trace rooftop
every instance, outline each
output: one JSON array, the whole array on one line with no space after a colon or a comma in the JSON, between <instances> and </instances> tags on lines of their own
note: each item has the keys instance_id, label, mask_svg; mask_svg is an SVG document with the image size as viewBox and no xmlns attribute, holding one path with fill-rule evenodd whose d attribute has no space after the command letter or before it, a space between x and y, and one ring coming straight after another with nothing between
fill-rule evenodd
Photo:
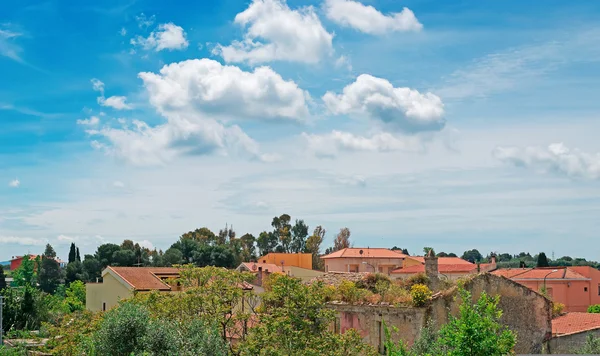
<instances>
[{"instance_id":1,"label":"rooftop","mask_svg":"<svg viewBox=\"0 0 600 356\"><path fill-rule=\"evenodd\" d=\"M248 271L253 272L257 272L260 267L264 272L277 273L282 273L282 267L274 264L267 263L247 262L243 262L240 267L245 267Z\"/></svg>"},{"instance_id":2,"label":"rooftop","mask_svg":"<svg viewBox=\"0 0 600 356\"><path fill-rule=\"evenodd\" d=\"M136 290L171 290L170 286L161 280L161 277L175 278L179 278L179 271L177 268L163 267L106 267L115 273Z\"/></svg>"},{"instance_id":3,"label":"rooftop","mask_svg":"<svg viewBox=\"0 0 600 356\"><path fill-rule=\"evenodd\" d=\"M552 335L556 336L579 333L600 328L600 314L590 313L577 313L573 312L558 317L552 320Z\"/></svg>"},{"instance_id":4,"label":"rooftop","mask_svg":"<svg viewBox=\"0 0 600 356\"><path fill-rule=\"evenodd\" d=\"M546 278L547 280L578 279L587 280L588 278L570 267L539 267L535 268L525 268L503 269L498 269L492 272L494 274L516 280L540 280Z\"/></svg>"},{"instance_id":5,"label":"rooftop","mask_svg":"<svg viewBox=\"0 0 600 356\"><path fill-rule=\"evenodd\" d=\"M474 264L461 258L457 257L438 257L438 265L446 264L453 265L459 264L470 265L474 265ZM424 263L424 257L422 256L408 256L405 258L418 261L422 263Z\"/></svg>"},{"instance_id":6,"label":"rooftop","mask_svg":"<svg viewBox=\"0 0 600 356\"><path fill-rule=\"evenodd\" d=\"M338 251L332 253L325 256L321 257L322 259L339 258L390 258L399 259L404 258L408 256L399 252L393 251L389 249L383 248L345 248Z\"/></svg>"},{"instance_id":7,"label":"rooftop","mask_svg":"<svg viewBox=\"0 0 600 356\"><path fill-rule=\"evenodd\" d=\"M443 274L444 273L474 272L477 268L477 265L473 264L467 264L460 263L456 264L438 264L438 272ZM422 263L421 265L415 265L403 268L399 268L392 271L389 273L396 274L410 274L425 273L425 267Z\"/></svg>"}]
</instances>

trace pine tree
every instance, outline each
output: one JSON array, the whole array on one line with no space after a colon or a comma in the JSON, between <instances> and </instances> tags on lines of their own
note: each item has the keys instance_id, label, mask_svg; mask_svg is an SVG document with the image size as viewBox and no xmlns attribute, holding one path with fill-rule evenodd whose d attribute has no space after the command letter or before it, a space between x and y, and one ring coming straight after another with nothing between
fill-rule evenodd
<instances>
[{"instance_id":1,"label":"pine tree","mask_svg":"<svg viewBox=\"0 0 600 356\"><path fill-rule=\"evenodd\" d=\"M76 260L77 262L81 262L80 251L78 247L76 249Z\"/></svg>"},{"instance_id":2,"label":"pine tree","mask_svg":"<svg viewBox=\"0 0 600 356\"><path fill-rule=\"evenodd\" d=\"M74 243L71 243L70 248L69 254L68 257L68 263L71 263L75 261L76 259L76 248Z\"/></svg>"},{"instance_id":3,"label":"pine tree","mask_svg":"<svg viewBox=\"0 0 600 356\"><path fill-rule=\"evenodd\" d=\"M61 277L61 272L59 264L56 260L56 254L54 250L50 244L47 244L44 254L42 256L41 267L39 270L38 278L40 287L44 292L49 293L54 293L56 289L60 283Z\"/></svg>"},{"instance_id":4,"label":"pine tree","mask_svg":"<svg viewBox=\"0 0 600 356\"><path fill-rule=\"evenodd\" d=\"M2 265L0 265L0 291L7 287L4 270Z\"/></svg>"},{"instance_id":5,"label":"pine tree","mask_svg":"<svg viewBox=\"0 0 600 356\"><path fill-rule=\"evenodd\" d=\"M549 263L547 258L544 252L542 252L538 254L537 267L549 267Z\"/></svg>"}]
</instances>

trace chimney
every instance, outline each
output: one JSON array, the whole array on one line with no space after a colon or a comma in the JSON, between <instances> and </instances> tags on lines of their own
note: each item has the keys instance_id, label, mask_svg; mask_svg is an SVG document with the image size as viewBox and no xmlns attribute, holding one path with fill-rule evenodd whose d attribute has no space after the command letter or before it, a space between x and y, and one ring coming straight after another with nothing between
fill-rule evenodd
<instances>
[{"instance_id":1,"label":"chimney","mask_svg":"<svg viewBox=\"0 0 600 356\"><path fill-rule=\"evenodd\" d=\"M425 272L430 281L430 289L435 290L437 289L439 283L438 258L435 254L434 250L430 249L427 254L424 258L425 264Z\"/></svg>"},{"instance_id":2,"label":"chimney","mask_svg":"<svg viewBox=\"0 0 600 356\"><path fill-rule=\"evenodd\" d=\"M490 258L490 260L491 264L495 266L497 262L497 259L495 254L492 254Z\"/></svg>"},{"instance_id":3,"label":"chimney","mask_svg":"<svg viewBox=\"0 0 600 356\"><path fill-rule=\"evenodd\" d=\"M257 282L258 285L261 286L262 286L263 272L263 271L262 267L258 267Z\"/></svg>"}]
</instances>

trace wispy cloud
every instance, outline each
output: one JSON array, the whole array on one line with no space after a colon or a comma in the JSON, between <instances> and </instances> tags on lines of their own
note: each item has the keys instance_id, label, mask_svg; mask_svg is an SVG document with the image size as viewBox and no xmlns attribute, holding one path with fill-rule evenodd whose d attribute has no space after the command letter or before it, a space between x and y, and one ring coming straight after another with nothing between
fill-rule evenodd
<instances>
[{"instance_id":1,"label":"wispy cloud","mask_svg":"<svg viewBox=\"0 0 600 356\"><path fill-rule=\"evenodd\" d=\"M22 114L44 118L48 119L55 118L62 116L64 114L58 113L46 113L42 112L32 109L24 107L16 107L10 104L4 104L0 103L0 110L8 110L17 112Z\"/></svg>"},{"instance_id":2,"label":"wispy cloud","mask_svg":"<svg viewBox=\"0 0 600 356\"><path fill-rule=\"evenodd\" d=\"M5 24L0 26L0 56L3 56L43 73L47 73L48 72L24 60L21 55L23 51L22 47L16 43L16 39L23 36L23 33L19 31L16 31L10 27Z\"/></svg>"},{"instance_id":3,"label":"wispy cloud","mask_svg":"<svg viewBox=\"0 0 600 356\"><path fill-rule=\"evenodd\" d=\"M434 91L444 99L461 99L471 97L485 97L495 93L525 86L546 75L557 70L570 63L584 61L600 61L600 54L595 45L600 35L600 29L592 29L569 34L566 38L530 45L513 48L489 54L474 60L467 66L455 71L445 78L439 88Z\"/></svg>"},{"instance_id":4,"label":"wispy cloud","mask_svg":"<svg viewBox=\"0 0 600 356\"><path fill-rule=\"evenodd\" d=\"M39 239L26 237L6 236L1 236L0 234L0 243L12 244L16 244L26 246L42 246L47 243L47 239Z\"/></svg>"},{"instance_id":5,"label":"wispy cloud","mask_svg":"<svg viewBox=\"0 0 600 356\"><path fill-rule=\"evenodd\" d=\"M17 179L13 179L15 180L10 181L8 185L10 186L8 187L14 188L18 188L20 185L21 184L19 180Z\"/></svg>"}]
</instances>

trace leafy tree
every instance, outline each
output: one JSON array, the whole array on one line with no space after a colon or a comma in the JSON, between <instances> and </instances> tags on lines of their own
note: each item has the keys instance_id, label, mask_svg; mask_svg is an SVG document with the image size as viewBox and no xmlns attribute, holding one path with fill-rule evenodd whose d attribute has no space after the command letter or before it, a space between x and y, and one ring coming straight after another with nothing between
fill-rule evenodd
<instances>
[{"instance_id":1,"label":"leafy tree","mask_svg":"<svg viewBox=\"0 0 600 356\"><path fill-rule=\"evenodd\" d=\"M238 267L235 264L235 257L231 250L225 246L215 245L217 246L200 246L193 254L192 260L196 266L201 267L211 266L231 268Z\"/></svg>"},{"instance_id":2,"label":"leafy tree","mask_svg":"<svg viewBox=\"0 0 600 356\"><path fill-rule=\"evenodd\" d=\"M76 261L81 262L81 260L80 251L78 247L76 249Z\"/></svg>"},{"instance_id":3,"label":"leafy tree","mask_svg":"<svg viewBox=\"0 0 600 356\"><path fill-rule=\"evenodd\" d=\"M210 245L216 243L217 237L211 230L206 227L202 227L193 231L188 232L182 235L179 239L190 239L198 242L202 244L206 244Z\"/></svg>"},{"instance_id":4,"label":"leafy tree","mask_svg":"<svg viewBox=\"0 0 600 356\"><path fill-rule=\"evenodd\" d=\"M511 353L516 343L516 338L514 333L500 323L502 311L498 309L499 297L490 297L484 291L477 302L473 304L470 292L460 288L459 293L462 301L459 310L459 317L450 316L449 323L443 326L440 331L439 345L446 350L445 355L460 355L503 356Z\"/></svg>"},{"instance_id":5,"label":"leafy tree","mask_svg":"<svg viewBox=\"0 0 600 356\"><path fill-rule=\"evenodd\" d=\"M66 296L65 298L65 302L68 306L71 312L80 311L84 310L86 305L86 289L85 285L80 279L71 283L65 292Z\"/></svg>"},{"instance_id":6,"label":"leafy tree","mask_svg":"<svg viewBox=\"0 0 600 356\"><path fill-rule=\"evenodd\" d=\"M117 266L132 266L136 263L135 252L132 250L127 249L123 249L114 252L112 258L112 265Z\"/></svg>"},{"instance_id":7,"label":"leafy tree","mask_svg":"<svg viewBox=\"0 0 600 356\"><path fill-rule=\"evenodd\" d=\"M171 247L179 250L182 254L182 258L185 263L189 263L193 257L193 253L197 250L200 245L197 241L190 239L181 239L172 245Z\"/></svg>"},{"instance_id":8,"label":"leafy tree","mask_svg":"<svg viewBox=\"0 0 600 356\"><path fill-rule=\"evenodd\" d=\"M121 250L120 246L112 243L108 243L99 246L95 255L95 257L99 262L102 270L103 269L108 266L112 265L113 261L113 256L115 252Z\"/></svg>"},{"instance_id":9,"label":"leafy tree","mask_svg":"<svg viewBox=\"0 0 600 356\"><path fill-rule=\"evenodd\" d=\"M448 256L446 257L459 257L454 253L448 253Z\"/></svg>"},{"instance_id":10,"label":"leafy tree","mask_svg":"<svg viewBox=\"0 0 600 356\"><path fill-rule=\"evenodd\" d=\"M259 255L263 256L269 253L274 252L277 246L278 242L277 236L272 232L268 232L264 231L259 234L259 236L257 239L257 246L259 250Z\"/></svg>"},{"instance_id":11,"label":"leafy tree","mask_svg":"<svg viewBox=\"0 0 600 356\"><path fill-rule=\"evenodd\" d=\"M170 266L183 263L183 254L179 249L175 248L170 248L164 253L163 257L163 261L166 266Z\"/></svg>"},{"instance_id":12,"label":"leafy tree","mask_svg":"<svg viewBox=\"0 0 600 356\"><path fill-rule=\"evenodd\" d=\"M3 328L5 332L12 329L19 330L27 329L32 330L38 329L43 321L48 320L48 303L45 299L45 294L31 285L24 285L19 288L6 288L1 292L4 297L3 310Z\"/></svg>"},{"instance_id":13,"label":"leafy tree","mask_svg":"<svg viewBox=\"0 0 600 356\"><path fill-rule=\"evenodd\" d=\"M127 239L125 239L122 243L120 247L120 249L127 250L134 250L135 243L131 240Z\"/></svg>"},{"instance_id":14,"label":"leafy tree","mask_svg":"<svg viewBox=\"0 0 600 356\"><path fill-rule=\"evenodd\" d=\"M323 227L319 225L314 229L313 233L306 241L306 251L312 254L312 261L313 269L318 270L324 270L324 265L322 260L320 257L320 249L326 233L326 231Z\"/></svg>"},{"instance_id":15,"label":"leafy tree","mask_svg":"<svg viewBox=\"0 0 600 356\"><path fill-rule=\"evenodd\" d=\"M95 343L98 354L103 355L128 356L134 354L140 354L144 352L144 338L148 334L150 318L149 312L143 306L132 303L125 303L116 308L112 309L106 313L99 329L95 336Z\"/></svg>"},{"instance_id":16,"label":"leafy tree","mask_svg":"<svg viewBox=\"0 0 600 356\"><path fill-rule=\"evenodd\" d=\"M83 264L79 261L75 261L68 264L66 268L65 282L67 285L75 281L84 281L89 279L84 270Z\"/></svg>"},{"instance_id":17,"label":"leafy tree","mask_svg":"<svg viewBox=\"0 0 600 356\"><path fill-rule=\"evenodd\" d=\"M462 259L466 260L473 263L480 262L483 258L482 254L476 249L472 249L474 250L469 250L464 252L462 256Z\"/></svg>"},{"instance_id":18,"label":"leafy tree","mask_svg":"<svg viewBox=\"0 0 600 356\"><path fill-rule=\"evenodd\" d=\"M291 218L288 214L282 214L281 216L273 218L271 225L274 229L273 234L276 238L279 243L281 248L281 252L289 252L292 239L291 232L292 225L290 224Z\"/></svg>"},{"instance_id":19,"label":"leafy tree","mask_svg":"<svg viewBox=\"0 0 600 356\"><path fill-rule=\"evenodd\" d=\"M45 292L50 294L54 293L56 289L61 282L61 271L59 263L56 260L56 254L54 250L50 244L47 244L44 254L42 255L42 259L40 268L38 276L40 288Z\"/></svg>"},{"instance_id":20,"label":"leafy tree","mask_svg":"<svg viewBox=\"0 0 600 356\"><path fill-rule=\"evenodd\" d=\"M6 279L3 266L1 264L0 267L0 292L5 288L7 287Z\"/></svg>"},{"instance_id":21,"label":"leafy tree","mask_svg":"<svg viewBox=\"0 0 600 356\"><path fill-rule=\"evenodd\" d=\"M15 285L19 287L28 286L36 286L37 280L36 265L35 261L30 259L29 255L24 255L22 261L21 265L17 268L13 274L14 281Z\"/></svg>"},{"instance_id":22,"label":"leafy tree","mask_svg":"<svg viewBox=\"0 0 600 356\"><path fill-rule=\"evenodd\" d=\"M305 224L304 220L300 220L296 219L295 224L291 229L292 239L290 248L290 252L295 253L300 253L305 251L306 247L306 241L308 234L309 227Z\"/></svg>"},{"instance_id":23,"label":"leafy tree","mask_svg":"<svg viewBox=\"0 0 600 356\"><path fill-rule=\"evenodd\" d=\"M239 238L242 248L242 261L247 262L256 260L256 251L255 244L256 238L252 234L246 233Z\"/></svg>"},{"instance_id":24,"label":"leafy tree","mask_svg":"<svg viewBox=\"0 0 600 356\"><path fill-rule=\"evenodd\" d=\"M82 264L83 271L85 278L86 276L86 281L92 282L96 282L97 279L101 277L102 267L99 261L92 255L85 255Z\"/></svg>"},{"instance_id":25,"label":"leafy tree","mask_svg":"<svg viewBox=\"0 0 600 356\"><path fill-rule=\"evenodd\" d=\"M69 252L68 257L68 263L74 262L76 259L76 248L74 243L71 243Z\"/></svg>"},{"instance_id":26,"label":"leafy tree","mask_svg":"<svg viewBox=\"0 0 600 356\"><path fill-rule=\"evenodd\" d=\"M542 253L539 253L537 261L537 267L549 267L549 263L547 258L544 252L540 252Z\"/></svg>"},{"instance_id":27,"label":"leafy tree","mask_svg":"<svg viewBox=\"0 0 600 356\"><path fill-rule=\"evenodd\" d=\"M318 283L307 285L303 284L300 280L286 276L273 274L270 278L270 291L263 293L262 304L258 315L259 321L256 326L250 329L246 339L240 346L240 355L288 355L292 356L309 355L313 356L322 355L355 355L372 354L373 350L368 345L364 344L356 331L351 330L342 335L333 333L328 328L335 318L335 312L326 307L326 295L322 284Z\"/></svg>"},{"instance_id":28,"label":"leafy tree","mask_svg":"<svg viewBox=\"0 0 600 356\"><path fill-rule=\"evenodd\" d=\"M334 245L332 253L333 252L338 251L345 248L349 248L350 246L350 241L349 239L351 234L350 230L346 227L342 228L341 228L334 241Z\"/></svg>"},{"instance_id":29,"label":"leafy tree","mask_svg":"<svg viewBox=\"0 0 600 356\"><path fill-rule=\"evenodd\" d=\"M432 247L424 247L423 250L424 256L427 256L430 250L434 250L433 249Z\"/></svg>"}]
</instances>

